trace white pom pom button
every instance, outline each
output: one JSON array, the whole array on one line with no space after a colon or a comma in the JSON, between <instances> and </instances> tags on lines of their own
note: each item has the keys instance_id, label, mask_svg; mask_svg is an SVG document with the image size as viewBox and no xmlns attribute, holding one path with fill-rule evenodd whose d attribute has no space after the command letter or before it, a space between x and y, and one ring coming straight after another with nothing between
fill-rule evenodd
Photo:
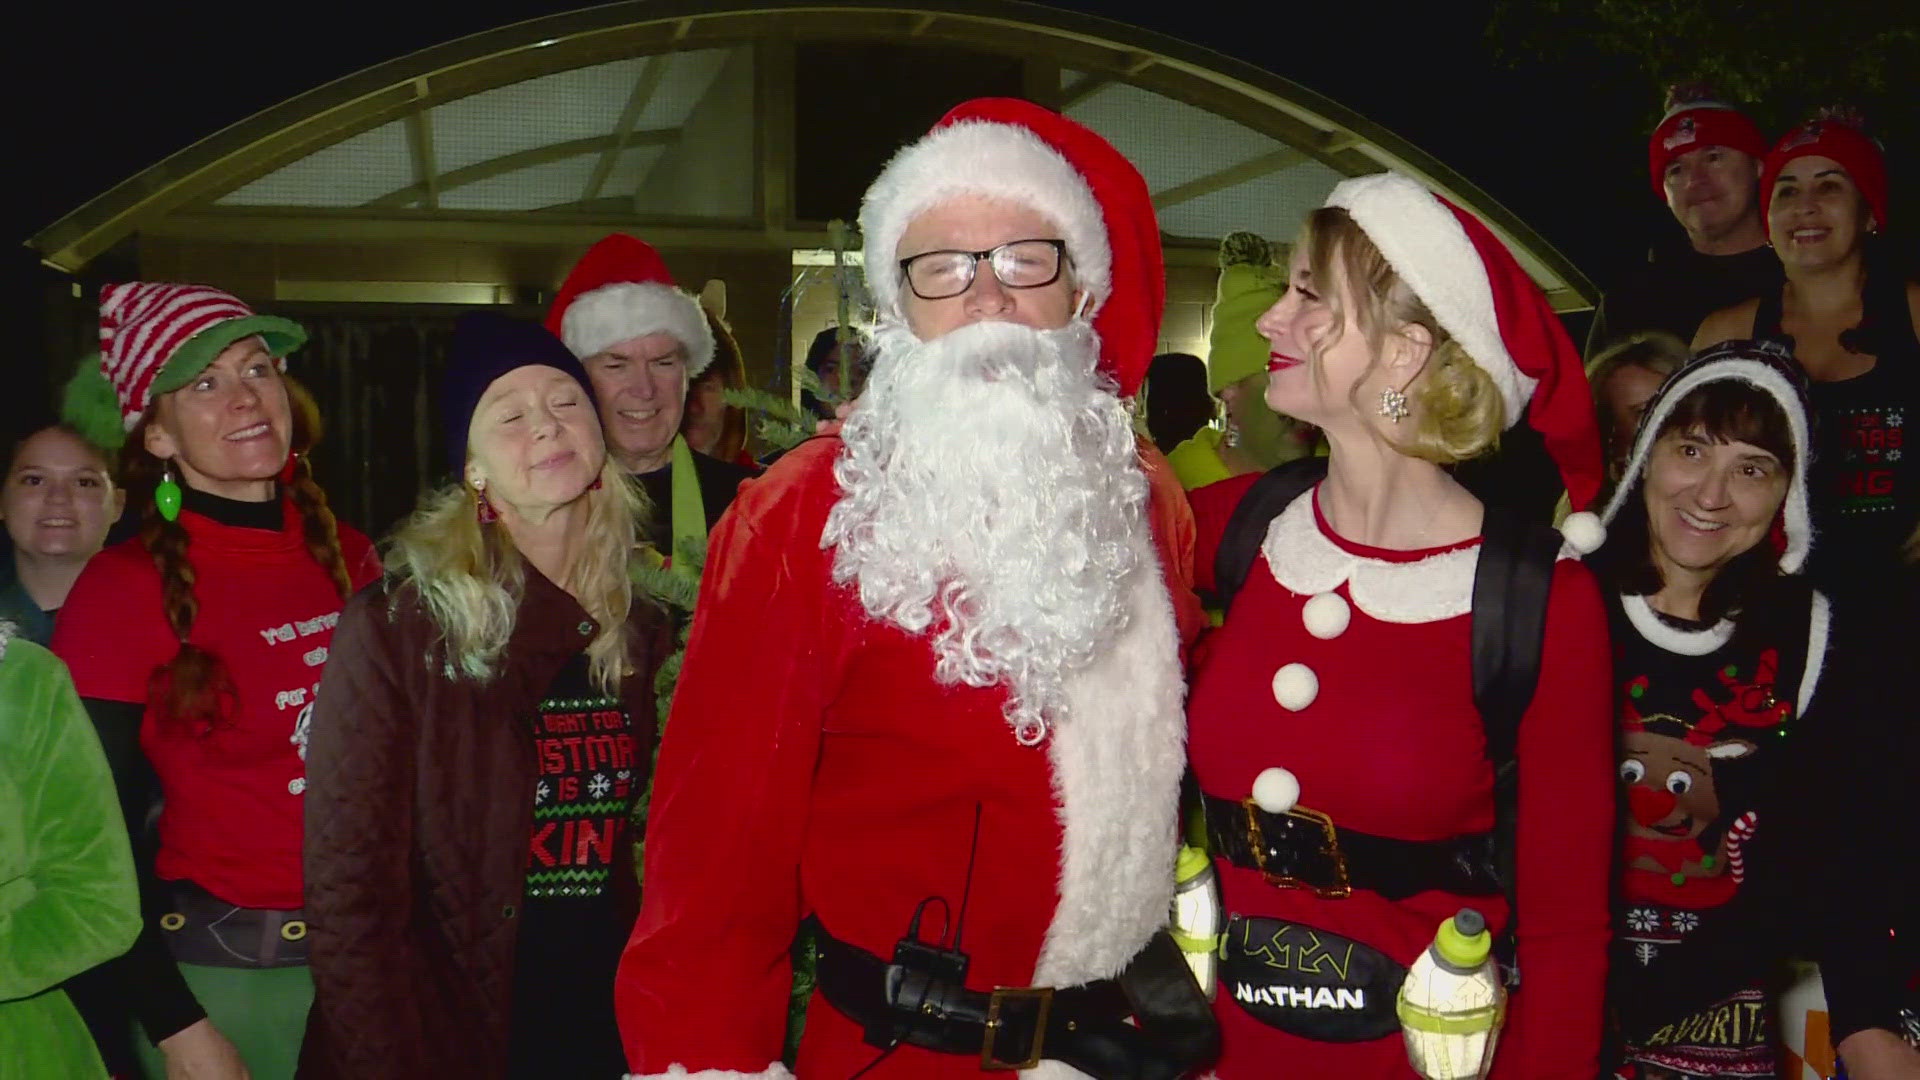
<instances>
[{"instance_id":1,"label":"white pom pom button","mask_svg":"<svg viewBox=\"0 0 1920 1080\"><path fill-rule=\"evenodd\" d=\"M1276 701L1283 707L1291 711L1299 711L1311 704L1317 696L1318 688L1317 675L1303 663L1289 663L1278 670L1273 678L1272 688Z\"/></svg>"},{"instance_id":2,"label":"white pom pom button","mask_svg":"<svg viewBox=\"0 0 1920 1080\"><path fill-rule=\"evenodd\" d=\"M1289 770L1279 767L1271 767L1264 770L1256 777L1252 789L1252 798L1260 809L1271 814L1285 814L1295 806L1299 798L1300 788L1297 778Z\"/></svg>"},{"instance_id":3,"label":"white pom pom button","mask_svg":"<svg viewBox=\"0 0 1920 1080\"><path fill-rule=\"evenodd\" d=\"M1333 592L1325 592L1312 596L1303 607L1302 616L1305 627L1314 637L1325 640L1336 638L1345 632L1349 626L1351 618L1351 607L1343 597Z\"/></svg>"}]
</instances>

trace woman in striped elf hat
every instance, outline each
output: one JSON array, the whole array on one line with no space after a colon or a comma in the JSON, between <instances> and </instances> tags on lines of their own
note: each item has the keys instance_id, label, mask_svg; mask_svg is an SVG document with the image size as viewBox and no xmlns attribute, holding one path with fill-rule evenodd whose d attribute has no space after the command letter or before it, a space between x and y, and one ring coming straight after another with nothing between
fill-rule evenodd
<instances>
[{"instance_id":1,"label":"woman in striped elf hat","mask_svg":"<svg viewBox=\"0 0 1920 1080\"><path fill-rule=\"evenodd\" d=\"M142 839L149 810L162 795L155 845L142 845L143 906L153 915L131 953L92 974L140 1024L132 1042L150 1075L292 1077L312 991L306 965L302 857L305 732L336 619L346 596L378 575L379 563L366 537L336 521L307 461L320 429L313 401L285 375L285 356L305 342L304 330L283 318L257 314L223 291L200 285L125 282L102 290L99 363L86 365L67 390L66 419L101 444L119 448L131 503L141 515L139 534L94 556L73 586L53 640L103 738L133 835Z\"/></svg>"}]
</instances>

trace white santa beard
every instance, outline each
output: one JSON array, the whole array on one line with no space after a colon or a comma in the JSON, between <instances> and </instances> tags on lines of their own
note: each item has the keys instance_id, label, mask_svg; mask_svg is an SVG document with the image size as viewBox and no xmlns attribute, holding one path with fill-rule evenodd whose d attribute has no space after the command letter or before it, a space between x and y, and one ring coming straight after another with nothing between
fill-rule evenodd
<instances>
[{"instance_id":1,"label":"white santa beard","mask_svg":"<svg viewBox=\"0 0 1920 1080\"><path fill-rule=\"evenodd\" d=\"M916 634L932 630L938 682L1008 687L1007 717L1021 742L1036 744L1066 711L1065 678L1091 661L1097 648L1127 624L1123 585L1137 560L1135 541L1144 528L1145 487L1126 408L1097 369L1098 339L1084 322L1051 332L992 321L970 325L923 344L902 327L882 328L875 337L876 363L860 405L843 427L844 452L834 467L844 493L828 518L821 544L835 547L834 580L854 583L866 612Z\"/></svg>"}]
</instances>

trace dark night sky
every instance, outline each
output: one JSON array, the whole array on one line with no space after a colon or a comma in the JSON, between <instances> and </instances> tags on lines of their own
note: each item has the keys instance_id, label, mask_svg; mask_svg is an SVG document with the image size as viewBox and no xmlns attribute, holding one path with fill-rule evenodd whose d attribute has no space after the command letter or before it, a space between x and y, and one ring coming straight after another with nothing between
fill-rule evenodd
<instances>
[{"instance_id":1,"label":"dark night sky","mask_svg":"<svg viewBox=\"0 0 1920 1080\"><path fill-rule=\"evenodd\" d=\"M1402 135L1463 173L1517 212L1602 284L1639 256L1656 230L1674 228L1645 186L1643 133L1653 104L1636 72L1560 64L1501 65L1485 39L1490 0L1423 6L1410 15L1366 3L1290 6L1204 0L1148 5L1132 0L1055 0L1053 5L1135 24L1238 57L1312 88ZM466 5L340 0L301 17L288 6L208 1L188 6L39 5L14 18L10 86L14 194L6 200L4 272L10 321L39 352L38 312L45 283L56 280L19 242L95 194L198 138L291 96L362 68L464 35L579 5L514 0Z\"/></svg>"}]
</instances>

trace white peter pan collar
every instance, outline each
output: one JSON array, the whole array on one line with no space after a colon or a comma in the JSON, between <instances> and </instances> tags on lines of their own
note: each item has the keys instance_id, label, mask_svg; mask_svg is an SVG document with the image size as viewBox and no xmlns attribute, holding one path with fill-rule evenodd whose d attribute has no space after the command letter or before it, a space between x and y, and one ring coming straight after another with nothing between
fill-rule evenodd
<instances>
[{"instance_id":1,"label":"white peter pan collar","mask_svg":"<svg viewBox=\"0 0 1920 1080\"><path fill-rule=\"evenodd\" d=\"M1409 624L1434 622L1467 614L1471 609L1475 570L1480 551L1476 543L1404 563L1351 554L1323 533L1316 519L1313 492L1296 499L1271 522L1261 550L1266 564L1277 582L1297 594L1310 596L1330 592L1345 581L1353 604L1372 618L1383 622Z\"/></svg>"}]
</instances>

